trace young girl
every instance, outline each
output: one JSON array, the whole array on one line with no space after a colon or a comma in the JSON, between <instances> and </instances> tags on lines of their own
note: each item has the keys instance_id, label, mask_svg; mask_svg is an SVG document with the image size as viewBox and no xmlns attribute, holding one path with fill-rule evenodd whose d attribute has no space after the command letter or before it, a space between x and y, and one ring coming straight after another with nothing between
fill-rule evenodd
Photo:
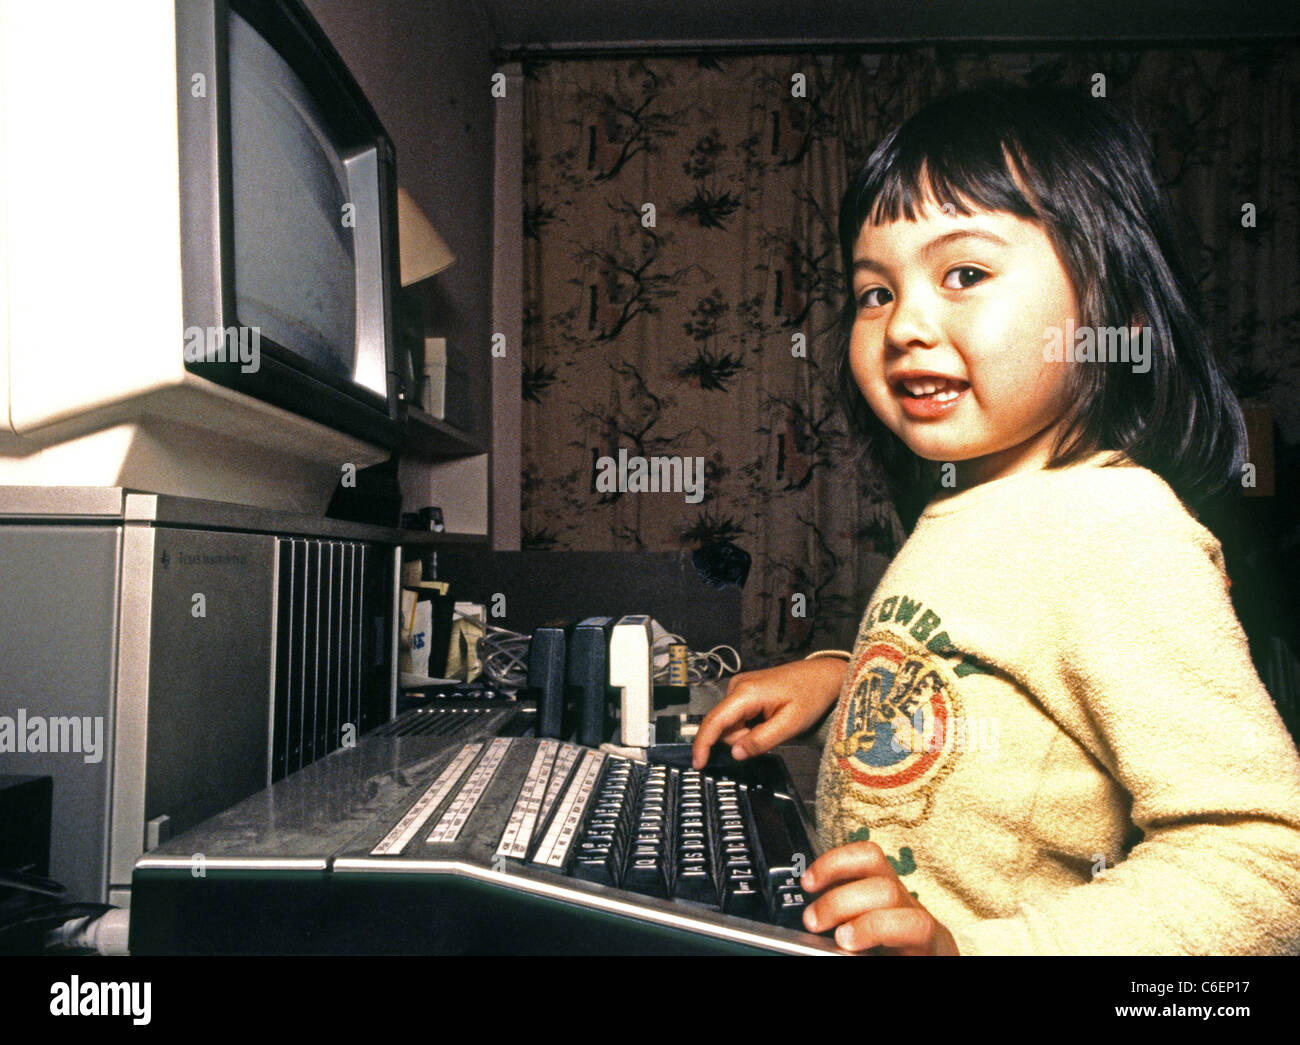
<instances>
[{"instance_id":1,"label":"young girl","mask_svg":"<svg viewBox=\"0 0 1300 1045\"><path fill-rule=\"evenodd\" d=\"M1220 544L1201 523L1242 474L1242 419L1196 323L1142 134L1100 100L1066 92L990 86L936 100L887 137L849 188L841 211L840 238L852 290L838 370L850 420L891 475L905 519L929 500L873 596L852 651L738 676L695 740L697 767L719 739L747 758L813 727L834 704L816 798L823 852L801 879L813 901L804 923L850 950L884 949L896 953L1276 953L1300 950L1300 758L1253 667L1229 598Z\"/></svg>"}]
</instances>

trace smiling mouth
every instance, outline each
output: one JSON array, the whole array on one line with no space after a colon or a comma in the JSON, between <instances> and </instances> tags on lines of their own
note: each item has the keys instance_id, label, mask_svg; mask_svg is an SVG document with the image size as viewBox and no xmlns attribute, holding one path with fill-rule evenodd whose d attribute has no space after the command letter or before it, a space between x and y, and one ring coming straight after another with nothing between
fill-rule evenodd
<instances>
[{"instance_id":1,"label":"smiling mouth","mask_svg":"<svg viewBox=\"0 0 1300 1045\"><path fill-rule=\"evenodd\" d=\"M893 387L896 393L912 399L928 400L937 403L953 402L969 387L969 382L954 379L931 377L901 379L895 382Z\"/></svg>"}]
</instances>

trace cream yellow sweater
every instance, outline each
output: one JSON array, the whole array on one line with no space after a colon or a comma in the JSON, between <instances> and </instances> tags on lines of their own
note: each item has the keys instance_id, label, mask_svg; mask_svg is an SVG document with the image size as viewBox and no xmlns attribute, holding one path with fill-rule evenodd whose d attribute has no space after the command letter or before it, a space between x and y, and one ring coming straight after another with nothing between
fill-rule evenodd
<instances>
[{"instance_id":1,"label":"cream yellow sweater","mask_svg":"<svg viewBox=\"0 0 1300 1045\"><path fill-rule=\"evenodd\" d=\"M819 830L824 847L865 839L881 845L905 884L970 954L1103 954L1295 953L1300 950L1300 758L1252 664L1228 595L1220 546L1157 475L1131 464L1105 468L1098 454L1069 468L1013 475L933 501L883 578L863 619L823 756L817 797Z\"/></svg>"}]
</instances>

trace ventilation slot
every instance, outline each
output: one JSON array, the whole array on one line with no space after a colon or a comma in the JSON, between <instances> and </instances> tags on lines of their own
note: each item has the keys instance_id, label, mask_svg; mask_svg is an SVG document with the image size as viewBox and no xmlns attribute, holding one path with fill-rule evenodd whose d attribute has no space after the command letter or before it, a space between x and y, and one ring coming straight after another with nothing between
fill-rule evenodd
<instances>
[{"instance_id":1,"label":"ventilation slot","mask_svg":"<svg viewBox=\"0 0 1300 1045\"><path fill-rule=\"evenodd\" d=\"M364 732L365 653L365 615L376 611L366 600L376 557L371 547L354 542L282 538L278 540L279 569L275 694L271 775L273 782L323 757Z\"/></svg>"}]
</instances>

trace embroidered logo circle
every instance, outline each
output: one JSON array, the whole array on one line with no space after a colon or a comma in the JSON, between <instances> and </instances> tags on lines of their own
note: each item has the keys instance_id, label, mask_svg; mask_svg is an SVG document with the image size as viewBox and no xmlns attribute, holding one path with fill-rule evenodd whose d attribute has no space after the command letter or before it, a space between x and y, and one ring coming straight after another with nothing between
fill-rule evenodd
<instances>
[{"instance_id":1,"label":"embroidered logo circle","mask_svg":"<svg viewBox=\"0 0 1300 1045\"><path fill-rule=\"evenodd\" d=\"M831 743L839 767L861 786L872 789L877 801L891 802L890 793L900 799L928 789L951 765L950 729L959 716L954 688L936 659L921 652L904 649L887 639L868 640L853 667L853 688L841 707Z\"/></svg>"}]
</instances>

